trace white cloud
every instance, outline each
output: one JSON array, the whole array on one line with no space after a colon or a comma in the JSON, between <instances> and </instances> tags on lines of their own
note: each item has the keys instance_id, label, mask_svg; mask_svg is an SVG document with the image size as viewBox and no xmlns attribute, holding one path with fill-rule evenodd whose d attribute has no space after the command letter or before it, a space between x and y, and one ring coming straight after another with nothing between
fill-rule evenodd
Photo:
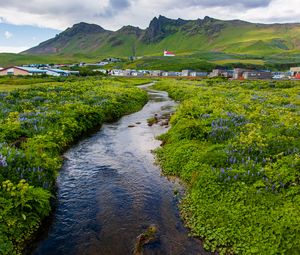
<instances>
[{"instance_id":1,"label":"white cloud","mask_svg":"<svg viewBox=\"0 0 300 255\"><path fill-rule=\"evenodd\" d=\"M69 26L82 21L99 24L105 28L115 30L127 24L138 26L145 28L153 17L160 14L172 18L194 19L201 18L208 16L221 19L240 19L255 22L264 22L268 23L277 22L294 22L299 21L300 11L299 4L299 0L281 0L238 0L234 1L230 0L168 0L96 0L43 0L42 4L37 0L32 0L25 2L22 0L0 0L0 10L2 21L14 24L25 24L59 29L62 30Z\"/></svg>"},{"instance_id":2,"label":"white cloud","mask_svg":"<svg viewBox=\"0 0 300 255\"><path fill-rule=\"evenodd\" d=\"M4 46L0 46L0 53L19 53L28 49L30 47L26 46L28 47L20 47Z\"/></svg>"},{"instance_id":3,"label":"white cloud","mask_svg":"<svg viewBox=\"0 0 300 255\"><path fill-rule=\"evenodd\" d=\"M9 39L14 35L8 31L5 31L4 33L4 37L8 40Z\"/></svg>"}]
</instances>

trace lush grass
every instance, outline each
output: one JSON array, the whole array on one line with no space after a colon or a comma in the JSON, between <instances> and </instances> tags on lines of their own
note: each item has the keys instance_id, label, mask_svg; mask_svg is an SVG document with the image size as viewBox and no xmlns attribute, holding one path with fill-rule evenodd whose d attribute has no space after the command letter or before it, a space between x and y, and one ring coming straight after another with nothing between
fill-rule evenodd
<instances>
[{"instance_id":1,"label":"lush grass","mask_svg":"<svg viewBox=\"0 0 300 255\"><path fill-rule=\"evenodd\" d=\"M262 66L266 63L263 60L259 59L225 59L221 60L217 60L212 62L218 65L222 65L233 64L239 65L240 63L243 64L247 64L260 65Z\"/></svg>"},{"instance_id":2,"label":"lush grass","mask_svg":"<svg viewBox=\"0 0 300 255\"><path fill-rule=\"evenodd\" d=\"M180 205L182 216L194 235L204 240L205 248L212 251L217 250L222 254L259 254L264 255L280 254L295 255L300 253L300 219L299 215L300 205L300 131L299 102L300 84L296 82L248 82L229 82L221 80L181 81L171 80L158 82L155 86L156 89L168 91L171 97L181 102L176 113L171 120L172 127L169 132L161 137L165 145L157 151L157 157L166 175L177 175L188 184L187 194Z\"/></svg>"},{"instance_id":3,"label":"lush grass","mask_svg":"<svg viewBox=\"0 0 300 255\"><path fill-rule=\"evenodd\" d=\"M162 24L162 27L167 32L160 40L149 43L141 41L144 31L140 31L136 34L125 29L115 32L103 32L96 34L93 33L89 34L76 33L71 36L67 33L63 40L54 40L52 45L46 47L54 47L58 49L59 53L47 55L39 54L35 55L25 54L0 54L0 66L17 65L33 63L56 63L95 62L107 57L121 57L126 59L130 56L142 56L146 57L157 56L162 56L164 48L175 52L177 56L186 57L187 55L190 60L182 59L183 63L180 67L188 67L197 69L203 65L200 66L199 62L220 60L224 59L207 58L213 51L227 56L228 61L223 64L232 63L232 59L255 59L259 60L265 57L269 59L275 56L281 55L280 64L282 59L287 63L290 56L297 58L299 64L299 44L300 28L299 24L273 25L267 25L255 24L239 21L223 21L211 19L200 25L199 21L192 21L182 26ZM199 57L197 62L190 56L196 54L201 51L204 55ZM149 62L149 66L161 67L159 64L151 63L151 59L145 59ZM245 55L250 55L250 58L245 58ZM68 44L64 41L68 37ZM180 66L180 64L176 64L175 68ZM144 63L136 63L145 66ZM171 67L175 66L168 63ZM252 61L247 63L255 63Z\"/></svg>"},{"instance_id":4,"label":"lush grass","mask_svg":"<svg viewBox=\"0 0 300 255\"><path fill-rule=\"evenodd\" d=\"M88 78L82 77L38 77L30 76L26 77L18 76L10 76L12 77L4 76L0 76L0 92L5 92L12 91L18 89L25 89L32 88L38 86L51 86L56 83L72 82L77 81L84 81ZM107 79L113 82L118 82L125 83L129 82L132 85L140 85L150 83L152 80L148 78L134 78L129 81L128 78L118 77L111 77ZM91 81L96 81L103 78L100 76L95 77L89 77L88 79Z\"/></svg>"},{"instance_id":5,"label":"lush grass","mask_svg":"<svg viewBox=\"0 0 300 255\"><path fill-rule=\"evenodd\" d=\"M197 58L192 57L182 56L183 57L177 56L179 57L145 57L141 59L131 62L124 62L116 64L110 67L117 68L127 69L152 70L181 71L185 69L201 70L206 71L211 71L215 65Z\"/></svg>"},{"instance_id":6,"label":"lush grass","mask_svg":"<svg viewBox=\"0 0 300 255\"><path fill-rule=\"evenodd\" d=\"M96 56L92 54L76 54L72 53L72 54L49 55L36 55L22 54L4 53L0 53L0 67L6 67L18 65L39 64L70 64L84 62L94 62L98 61L102 59L101 56Z\"/></svg>"},{"instance_id":7,"label":"lush grass","mask_svg":"<svg viewBox=\"0 0 300 255\"><path fill-rule=\"evenodd\" d=\"M126 114L139 110L147 101L147 93L132 85L143 84L147 80L110 79L90 78L84 80L38 85L32 88L0 93L0 254L9 255L19 254L39 226L42 219L50 213L50 199L55 189L55 180L62 163L61 155L68 146L91 128L101 125L104 121L112 121Z\"/></svg>"}]
</instances>

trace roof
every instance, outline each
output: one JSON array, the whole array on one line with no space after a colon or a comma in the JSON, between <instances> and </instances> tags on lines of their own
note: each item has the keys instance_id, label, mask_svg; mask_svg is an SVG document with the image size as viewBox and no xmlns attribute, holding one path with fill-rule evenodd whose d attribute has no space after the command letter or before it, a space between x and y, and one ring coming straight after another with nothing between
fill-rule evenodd
<instances>
[{"instance_id":1,"label":"roof","mask_svg":"<svg viewBox=\"0 0 300 255\"><path fill-rule=\"evenodd\" d=\"M17 68L28 72L31 73L46 73L46 70L42 70L37 68L29 67L22 67L16 66L12 68Z\"/></svg>"},{"instance_id":2,"label":"roof","mask_svg":"<svg viewBox=\"0 0 300 255\"><path fill-rule=\"evenodd\" d=\"M25 71L29 73L37 73L42 74L47 72L44 70L39 69L30 67L25 67L15 66L11 66L3 69L0 70L3 71L13 68Z\"/></svg>"},{"instance_id":3,"label":"roof","mask_svg":"<svg viewBox=\"0 0 300 255\"><path fill-rule=\"evenodd\" d=\"M168 51L164 51L165 54L175 54L172 52Z\"/></svg>"},{"instance_id":4,"label":"roof","mask_svg":"<svg viewBox=\"0 0 300 255\"><path fill-rule=\"evenodd\" d=\"M49 69L46 71L50 71L62 74L69 74L69 71L64 70L60 69Z\"/></svg>"}]
</instances>

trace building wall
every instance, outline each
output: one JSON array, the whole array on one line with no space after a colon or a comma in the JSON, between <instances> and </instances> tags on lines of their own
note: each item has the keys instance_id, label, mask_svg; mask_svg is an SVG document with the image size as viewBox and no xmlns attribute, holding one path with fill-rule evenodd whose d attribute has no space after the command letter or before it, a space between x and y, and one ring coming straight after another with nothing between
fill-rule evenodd
<instances>
[{"instance_id":1,"label":"building wall","mask_svg":"<svg viewBox=\"0 0 300 255\"><path fill-rule=\"evenodd\" d=\"M290 70L291 72L295 72L296 73L300 72L300 67L291 67Z\"/></svg>"},{"instance_id":2,"label":"building wall","mask_svg":"<svg viewBox=\"0 0 300 255\"><path fill-rule=\"evenodd\" d=\"M182 70L182 76L190 76L190 73L193 71L189 70Z\"/></svg>"},{"instance_id":3,"label":"building wall","mask_svg":"<svg viewBox=\"0 0 300 255\"><path fill-rule=\"evenodd\" d=\"M244 79L272 79L272 73L270 72L245 72L243 75Z\"/></svg>"},{"instance_id":4,"label":"building wall","mask_svg":"<svg viewBox=\"0 0 300 255\"><path fill-rule=\"evenodd\" d=\"M29 72L15 68L8 68L10 69L5 69L1 71L0 70L0 75L2 76L7 75L11 72L12 72L14 73L10 75L32 75Z\"/></svg>"}]
</instances>

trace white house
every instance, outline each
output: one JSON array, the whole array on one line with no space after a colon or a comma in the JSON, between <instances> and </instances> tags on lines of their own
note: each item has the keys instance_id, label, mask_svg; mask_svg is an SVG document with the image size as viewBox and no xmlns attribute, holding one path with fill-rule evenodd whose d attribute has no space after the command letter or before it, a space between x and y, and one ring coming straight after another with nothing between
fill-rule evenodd
<instances>
[{"instance_id":1,"label":"white house","mask_svg":"<svg viewBox=\"0 0 300 255\"><path fill-rule=\"evenodd\" d=\"M192 70L182 70L182 76L183 76L187 77L191 75Z\"/></svg>"},{"instance_id":2,"label":"white house","mask_svg":"<svg viewBox=\"0 0 300 255\"><path fill-rule=\"evenodd\" d=\"M156 76L161 76L163 72L164 71L158 70L153 70L155 71L150 71L150 75L153 76L158 77Z\"/></svg>"},{"instance_id":3,"label":"white house","mask_svg":"<svg viewBox=\"0 0 300 255\"><path fill-rule=\"evenodd\" d=\"M133 76L140 77L144 76L144 73L140 71L134 71L130 74Z\"/></svg>"}]
</instances>

